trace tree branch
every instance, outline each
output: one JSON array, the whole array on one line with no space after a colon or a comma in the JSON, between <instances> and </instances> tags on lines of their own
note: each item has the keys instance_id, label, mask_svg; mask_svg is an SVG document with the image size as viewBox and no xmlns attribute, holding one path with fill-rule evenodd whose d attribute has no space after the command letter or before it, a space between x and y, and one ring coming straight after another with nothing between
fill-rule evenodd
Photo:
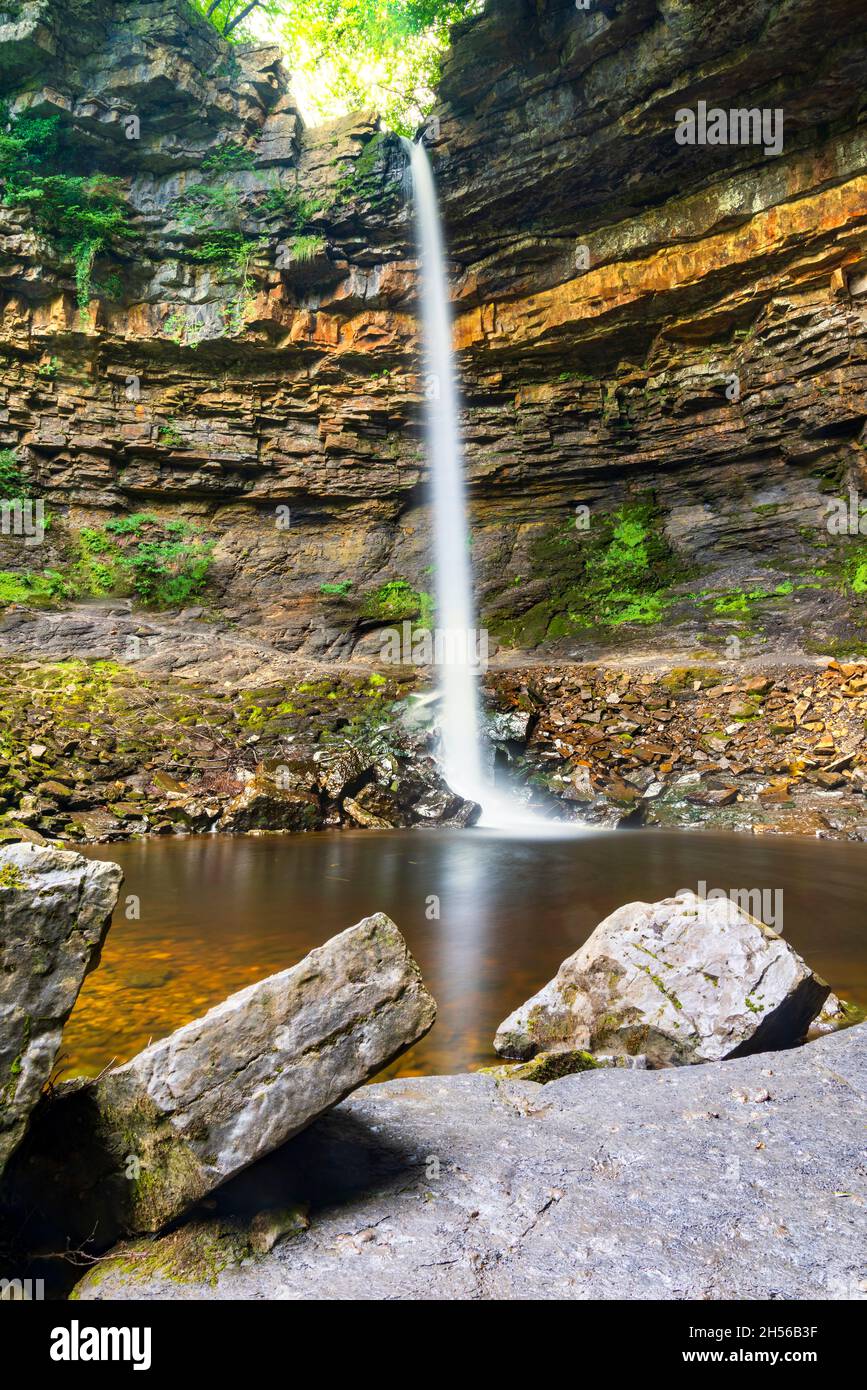
<instances>
[{"instance_id":1,"label":"tree branch","mask_svg":"<svg viewBox=\"0 0 867 1390\"><path fill-rule=\"evenodd\" d=\"M251 2L229 23L224 27L223 32L224 36L228 36L244 19L252 10L260 5L260 0L251 0Z\"/></svg>"}]
</instances>

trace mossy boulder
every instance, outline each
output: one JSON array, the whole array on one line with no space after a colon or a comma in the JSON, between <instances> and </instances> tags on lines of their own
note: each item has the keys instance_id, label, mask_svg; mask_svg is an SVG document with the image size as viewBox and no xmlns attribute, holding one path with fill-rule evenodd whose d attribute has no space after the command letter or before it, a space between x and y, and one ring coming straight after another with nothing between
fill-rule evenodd
<instances>
[{"instance_id":1,"label":"mossy boulder","mask_svg":"<svg viewBox=\"0 0 867 1390\"><path fill-rule=\"evenodd\" d=\"M294 966L246 988L94 1082L65 1086L41 1109L14 1175L15 1202L37 1211L44 1228L76 1242L92 1240L103 1248L119 1236L157 1232L230 1178L295 1135L404 1052L432 1027L437 1009L396 925L377 913L329 940Z\"/></svg>"}]
</instances>

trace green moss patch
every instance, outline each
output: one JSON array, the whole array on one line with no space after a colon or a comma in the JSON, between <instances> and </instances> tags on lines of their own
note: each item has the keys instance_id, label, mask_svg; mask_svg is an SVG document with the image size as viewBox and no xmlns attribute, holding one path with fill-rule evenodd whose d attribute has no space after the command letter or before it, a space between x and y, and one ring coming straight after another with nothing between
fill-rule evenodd
<instances>
[{"instance_id":1,"label":"green moss patch","mask_svg":"<svg viewBox=\"0 0 867 1390\"><path fill-rule=\"evenodd\" d=\"M401 622L405 620L417 620L419 627L431 629L434 622L434 604L432 596L427 592L416 590L406 579L398 579L387 582L362 598L360 616L383 624Z\"/></svg>"},{"instance_id":2,"label":"green moss patch","mask_svg":"<svg viewBox=\"0 0 867 1390\"><path fill-rule=\"evenodd\" d=\"M552 640L595 628L611 628L629 624L652 624L660 621L673 600L669 591L674 583L686 577L687 570L666 541L656 503L647 499L628 503L608 515L594 519L589 529L582 532L570 523L550 529L530 546L531 579L544 578L549 591L545 598L524 611L490 619L488 625L495 634L510 645L533 647L545 639Z\"/></svg>"}]
</instances>

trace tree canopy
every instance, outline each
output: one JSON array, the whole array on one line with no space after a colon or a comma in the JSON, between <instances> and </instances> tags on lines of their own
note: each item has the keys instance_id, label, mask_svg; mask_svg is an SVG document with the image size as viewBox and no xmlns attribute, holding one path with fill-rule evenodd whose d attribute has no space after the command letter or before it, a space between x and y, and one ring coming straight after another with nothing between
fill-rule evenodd
<instances>
[{"instance_id":1,"label":"tree canopy","mask_svg":"<svg viewBox=\"0 0 867 1390\"><path fill-rule=\"evenodd\" d=\"M270 35L282 44L302 103L312 115L323 118L362 107L375 106L388 127L410 135L431 108L442 55L447 48L450 24L483 8L483 0L190 0L232 42Z\"/></svg>"}]
</instances>

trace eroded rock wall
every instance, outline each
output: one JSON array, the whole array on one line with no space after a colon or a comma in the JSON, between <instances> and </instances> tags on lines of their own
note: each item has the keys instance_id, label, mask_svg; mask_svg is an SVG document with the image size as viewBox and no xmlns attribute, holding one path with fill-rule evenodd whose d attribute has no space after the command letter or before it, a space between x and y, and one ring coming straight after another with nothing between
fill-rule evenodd
<instances>
[{"instance_id":1,"label":"eroded rock wall","mask_svg":"<svg viewBox=\"0 0 867 1390\"><path fill-rule=\"evenodd\" d=\"M452 263L476 565L484 621L501 644L585 657L615 645L719 649L731 637L757 651L849 651L865 641L853 538L828 536L827 500L862 482L867 411L867 141L862 108L867 56L855 0L744 0L726 7L601 0L583 12L570 3L491 0L484 15L460 27L445 67L432 143ZM208 602L223 616L289 651L334 658L380 651L381 586L405 578L416 595L433 588L421 440L412 244L399 143L366 115L305 131L274 48L231 49L180 0L144 5L29 3L0 32L0 59L14 107L58 114L80 168L125 178L137 240L116 250L121 291L77 307L71 270L32 238L25 213L2 209L2 444L17 445L58 519L38 560L4 538L3 567L63 562L77 529L110 510L147 508L196 518L218 541ZM176 198L207 178L207 160L229 140L251 153L251 166L231 174L241 230L260 243L243 285L195 259L196 236L175 217ZM588 564L573 509L583 505L604 553L616 511L642 506L641 524L665 560L654 575L661 601L650 608L586 592ZM784 111L785 144L777 158L754 146L678 146L674 113L697 102ZM297 219L268 209L274 186L300 191L308 210L300 249ZM716 611L717 594L747 595L738 611ZM277 526L276 507L290 507L289 529ZM128 117L139 119L139 138L127 139ZM725 395L734 373L740 398Z\"/></svg>"},{"instance_id":2,"label":"eroded rock wall","mask_svg":"<svg viewBox=\"0 0 867 1390\"><path fill-rule=\"evenodd\" d=\"M731 6L622 3L532 5L508 0L469 26L455 44L441 87L439 170L447 201L451 247L460 264L456 330L470 415L469 444L473 496L494 495L512 520L486 546L487 608L496 619L518 618L517 637L536 641L564 611L543 556L532 552L539 519L563 520L568 502L589 505L592 520L612 504L650 489L667 539L694 573L675 593L726 587L769 594L793 577L819 583L779 620L779 604L765 604L759 625L771 642L827 644L852 611L824 525L828 494L863 478L865 433L865 128L861 116L865 53L853 4L737 3ZM776 158L753 146L679 146L674 139L676 112L703 99L717 107L783 109L784 149ZM720 637L735 625L701 619L702 605L689 600L667 612L668 627L685 627L689 644L708 626ZM733 373L738 376L739 400L725 395ZM589 648L576 624L571 647Z\"/></svg>"}]
</instances>

